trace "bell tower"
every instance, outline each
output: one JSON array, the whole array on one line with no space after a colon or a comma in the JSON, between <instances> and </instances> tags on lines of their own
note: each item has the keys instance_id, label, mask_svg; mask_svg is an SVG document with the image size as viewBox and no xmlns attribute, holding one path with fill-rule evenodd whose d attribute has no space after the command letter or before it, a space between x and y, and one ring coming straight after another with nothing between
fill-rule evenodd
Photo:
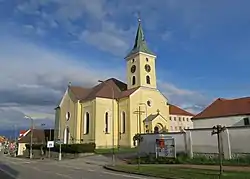
<instances>
[{"instance_id":1,"label":"bell tower","mask_svg":"<svg viewBox=\"0 0 250 179\"><path fill-rule=\"evenodd\" d=\"M144 35L141 23L141 19L139 17L138 22L138 27L135 39L133 48L125 58L125 59L127 63L127 79L128 89L144 86L145 87L153 88L157 88L156 83L156 79L155 62L156 56L147 46L147 44Z\"/></svg>"}]
</instances>

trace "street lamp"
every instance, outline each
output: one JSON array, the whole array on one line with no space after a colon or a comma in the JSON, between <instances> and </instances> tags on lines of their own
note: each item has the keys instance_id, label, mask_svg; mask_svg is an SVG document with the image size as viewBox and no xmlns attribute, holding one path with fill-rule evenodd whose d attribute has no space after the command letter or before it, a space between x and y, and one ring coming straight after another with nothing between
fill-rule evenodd
<instances>
[{"instance_id":1,"label":"street lamp","mask_svg":"<svg viewBox=\"0 0 250 179\"><path fill-rule=\"evenodd\" d=\"M34 121L30 116L25 115L24 118L32 120L31 121L31 133L30 137L31 135L30 140L30 159L32 159L33 155L32 154L33 150L32 152L33 139L33 135Z\"/></svg>"},{"instance_id":2,"label":"street lamp","mask_svg":"<svg viewBox=\"0 0 250 179\"><path fill-rule=\"evenodd\" d=\"M115 101L114 92L114 88L105 81L99 80L98 81L98 82L103 83L109 87L110 87L110 88L112 92L112 165L115 166L115 149L114 144L115 146L114 142L115 144L114 134L115 130L114 125L114 99Z\"/></svg>"}]
</instances>

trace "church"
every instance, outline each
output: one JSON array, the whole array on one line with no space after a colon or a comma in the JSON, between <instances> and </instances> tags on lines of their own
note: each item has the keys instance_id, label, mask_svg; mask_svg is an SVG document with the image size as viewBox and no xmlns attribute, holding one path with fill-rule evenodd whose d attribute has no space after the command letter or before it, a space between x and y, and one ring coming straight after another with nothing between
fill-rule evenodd
<instances>
[{"instance_id":1,"label":"church","mask_svg":"<svg viewBox=\"0 0 250 179\"><path fill-rule=\"evenodd\" d=\"M170 130L169 107L168 100L157 88L157 82L155 65L156 61L156 55L148 48L140 20L139 19L138 26L133 48L125 57L127 69L126 75L127 79L127 84L114 78L108 79L104 81L98 81L96 86L90 88L86 88L72 85L69 83L68 87L57 108L55 108L55 138L57 138L65 143L85 143L94 142L97 148L125 147L133 147L133 137L138 133L158 133Z\"/></svg>"}]
</instances>

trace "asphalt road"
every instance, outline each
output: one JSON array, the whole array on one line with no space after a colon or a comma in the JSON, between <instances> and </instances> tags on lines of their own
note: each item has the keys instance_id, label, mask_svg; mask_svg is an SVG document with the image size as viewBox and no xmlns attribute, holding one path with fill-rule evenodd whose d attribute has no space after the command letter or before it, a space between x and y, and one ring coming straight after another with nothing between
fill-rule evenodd
<instances>
[{"instance_id":1,"label":"asphalt road","mask_svg":"<svg viewBox=\"0 0 250 179\"><path fill-rule=\"evenodd\" d=\"M0 156L0 179L94 179L98 178L107 179L153 179L152 177L148 177L126 174L113 172L103 169L102 166L95 164L89 164L83 159L66 160L61 162L55 161L44 161L40 160L36 161L31 161L26 159L14 158Z\"/></svg>"}]
</instances>

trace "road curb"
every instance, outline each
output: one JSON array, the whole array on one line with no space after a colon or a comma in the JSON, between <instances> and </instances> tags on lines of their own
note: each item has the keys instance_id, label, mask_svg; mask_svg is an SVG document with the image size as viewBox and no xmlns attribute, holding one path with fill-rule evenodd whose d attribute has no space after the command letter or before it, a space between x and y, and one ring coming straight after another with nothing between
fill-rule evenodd
<instances>
[{"instance_id":1,"label":"road curb","mask_svg":"<svg viewBox=\"0 0 250 179\"><path fill-rule=\"evenodd\" d=\"M112 166L104 165L103 168L110 171L124 173L137 175L151 177L157 178L172 179L182 179L180 178L175 178L171 177L165 178L167 177L161 177L149 174L146 174L134 172L130 172L122 170L116 169Z\"/></svg>"}]
</instances>

